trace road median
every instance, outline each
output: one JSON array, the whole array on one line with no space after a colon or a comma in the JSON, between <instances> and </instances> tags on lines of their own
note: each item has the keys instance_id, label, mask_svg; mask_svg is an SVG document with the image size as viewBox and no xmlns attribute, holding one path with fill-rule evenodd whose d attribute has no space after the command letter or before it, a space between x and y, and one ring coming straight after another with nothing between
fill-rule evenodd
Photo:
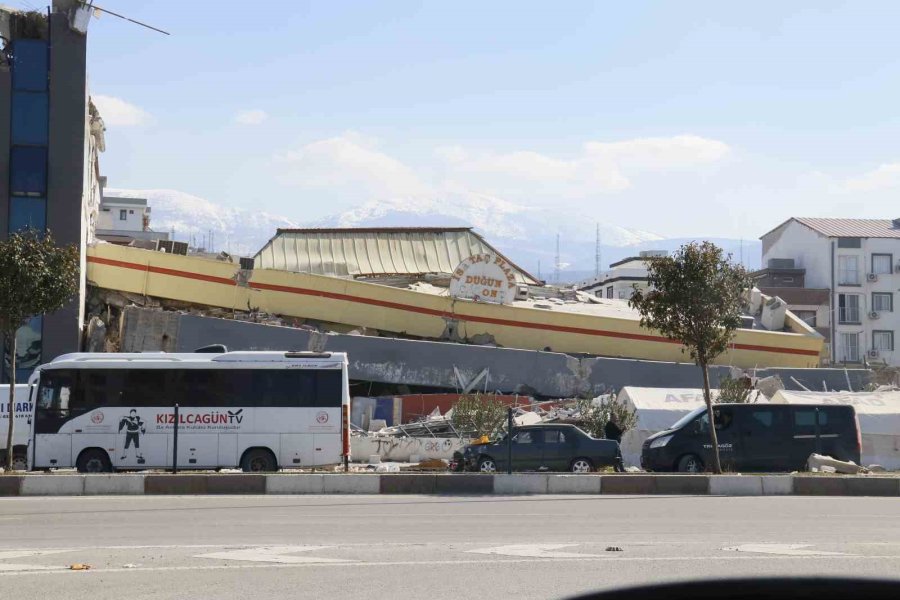
<instances>
[{"instance_id":1,"label":"road median","mask_svg":"<svg viewBox=\"0 0 900 600\"><path fill-rule=\"evenodd\" d=\"M798 495L807 496L877 496L900 497L900 477L796 475L751 475L611 474L577 475L540 473L504 474L304 474L200 474L130 473L105 475L45 474L0 475L0 496L158 495L266 495L341 494L507 495L575 494L586 495L680 495L759 496Z\"/></svg>"}]
</instances>

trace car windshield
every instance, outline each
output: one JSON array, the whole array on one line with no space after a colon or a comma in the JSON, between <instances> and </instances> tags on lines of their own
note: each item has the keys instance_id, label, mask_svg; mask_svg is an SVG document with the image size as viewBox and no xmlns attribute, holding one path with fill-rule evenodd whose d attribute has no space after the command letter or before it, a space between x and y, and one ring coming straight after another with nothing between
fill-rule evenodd
<instances>
[{"instance_id":1,"label":"car windshield","mask_svg":"<svg viewBox=\"0 0 900 600\"><path fill-rule=\"evenodd\" d=\"M706 406L696 408L685 415L679 419L674 423L668 427L668 430L677 430L682 428L689 423L694 420L697 416L703 414L706 410Z\"/></svg>"}]
</instances>

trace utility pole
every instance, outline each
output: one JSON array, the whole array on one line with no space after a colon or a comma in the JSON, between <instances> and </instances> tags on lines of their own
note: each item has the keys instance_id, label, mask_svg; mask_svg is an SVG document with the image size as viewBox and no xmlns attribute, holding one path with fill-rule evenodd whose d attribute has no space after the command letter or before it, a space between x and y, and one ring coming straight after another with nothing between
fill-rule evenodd
<instances>
[{"instance_id":1,"label":"utility pole","mask_svg":"<svg viewBox=\"0 0 900 600\"><path fill-rule=\"evenodd\" d=\"M556 249L554 271L554 282L558 285L560 282L560 235L561 234L557 233L556 240Z\"/></svg>"}]
</instances>

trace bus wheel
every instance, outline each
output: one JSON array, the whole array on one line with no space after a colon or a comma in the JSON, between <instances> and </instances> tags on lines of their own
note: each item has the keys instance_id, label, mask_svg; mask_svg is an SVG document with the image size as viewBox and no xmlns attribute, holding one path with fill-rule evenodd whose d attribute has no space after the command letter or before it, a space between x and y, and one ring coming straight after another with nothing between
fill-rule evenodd
<instances>
[{"instance_id":1,"label":"bus wheel","mask_svg":"<svg viewBox=\"0 0 900 600\"><path fill-rule=\"evenodd\" d=\"M76 467L79 472L84 473L104 473L112 471L112 467L107 453L99 449L94 448L92 449L87 449L81 452L76 462Z\"/></svg>"},{"instance_id":2,"label":"bus wheel","mask_svg":"<svg viewBox=\"0 0 900 600\"><path fill-rule=\"evenodd\" d=\"M277 465L274 455L268 449L260 448L254 448L245 452L241 461L241 467L244 472L273 472L277 470Z\"/></svg>"}]
</instances>

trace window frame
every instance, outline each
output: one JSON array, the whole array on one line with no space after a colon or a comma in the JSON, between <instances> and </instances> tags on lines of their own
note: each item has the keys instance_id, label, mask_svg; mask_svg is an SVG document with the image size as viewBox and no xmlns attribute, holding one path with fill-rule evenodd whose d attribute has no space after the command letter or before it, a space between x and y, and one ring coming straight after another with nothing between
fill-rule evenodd
<instances>
[{"instance_id":1,"label":"window frame","mask_svg":"<svg viewBox=\"0 0 900 600\"><path fill-rule=\"evenodd\" d=\"M861 324L861 307L860 294L852 293L838 293L838 324ZM856 298L856 319L850 319L845 316L850 309L847 299L850 298ZM842 307L842 300L844 300Z\"/></svg>"},{"instance_id":2,"label":"window frame","mask_svg":"<svg viewBox=\"0 0 900 600\"><path fill-rule=\"evenodd\" d=\"M894 330L872 330L872 349L885 352L894 352ZM886 335L889 339L889 347L879 347L876 343L876 338L879 336L884 336Z\"/></svg>"},{"instance_id":3,"label":"window frame","mask_svg":"<svg viewBox=\"0 0 900 600\"><path fill-rule=\"evenodd\" d=\"M127 209L119 209L119 221L127 221L127 215L128 217Z\"/></svg>"},{"instance_id":4,"label":"window frame","mask_svg":"<svg viewBox=\"0 0 900 600\"><path fill-rule=\"evenodd\" d=\"M871 253L871 273L881 275L888 275L893 273L893 254L889 253ZM876 270L875 265L875 261L876 257L887 257L887 271L880 271Z\"/></svg>"},{"instance_id":5,"label":"window frame","mask_svg":"<svg viewBox=\"0 0 900 600\"><path fill-rule=\"evenodd\" d=\"M893 292L871 292L871 305L872 311L879 312L893 312ZM888 305L888 309L880 309L876 307L876 303L875 301L876 297L883 297L886 296L889 298Z\"/></svg>"},{"instance_id":6,"label":"window frame","mask_svg":"<svg viewBox=\"0 0 900 600\"><path fill-rule=\"evenodd\" d=\"M838 285L845 285L856 286L861 285L860 281L860 265L859 256L854 254L838 255ZM849 275L851 272L856 276L854 281L849 280ZM852 260L854 264L854 269L849 269L849 263Z\"/></svg>"},{"instance_id":7,"label":"window frame","mask_svg":"<svg viewBox=\"0 0 900 600\"><path fill-rule=\"evenodd\" d=\"M860 332L839 332L840 346L842 358L842 362L848 362L855 363L860 361L860 346L859 342ZM855 337L856 341L855 347L856 353L855 359L847 357L849 353L847 350L849 349L849 345L844 343L845 339L849 340L851 337Z\"/></svg>"}]
</instances>

